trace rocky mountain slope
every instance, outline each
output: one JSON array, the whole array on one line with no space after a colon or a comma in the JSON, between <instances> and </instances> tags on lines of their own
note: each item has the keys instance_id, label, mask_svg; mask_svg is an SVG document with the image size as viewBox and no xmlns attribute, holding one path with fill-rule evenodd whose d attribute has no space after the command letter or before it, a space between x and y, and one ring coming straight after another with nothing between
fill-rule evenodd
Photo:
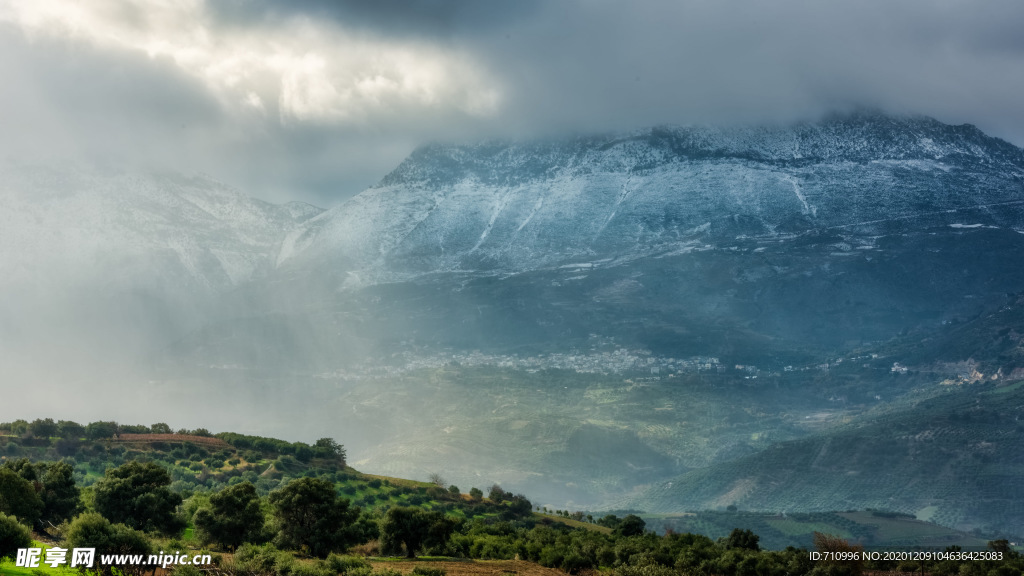
<instances>
[{"instance_id":1,"label":"rocky mountain slope","mask_svg":"<svg viewBox=\"0 0 1024 576\"><path fill-rule=\"evenodd\" d=\"M524 144L488 143L471 146L430 145L418 150L376 186L314 219L289 237L278 264L328 261L368 282L440 271L487 271L507 273L568 264L601 263L727 245L738 238L785 238L812 230L832 230L860 249L870 249L879 235L938 225L991 226L1024 230L1021 213L1024 152L971 126L949 126L927 118L900 118L864 113L794 127L757 129L657 128L630 134Z\"/></svg>"}]
</instances>

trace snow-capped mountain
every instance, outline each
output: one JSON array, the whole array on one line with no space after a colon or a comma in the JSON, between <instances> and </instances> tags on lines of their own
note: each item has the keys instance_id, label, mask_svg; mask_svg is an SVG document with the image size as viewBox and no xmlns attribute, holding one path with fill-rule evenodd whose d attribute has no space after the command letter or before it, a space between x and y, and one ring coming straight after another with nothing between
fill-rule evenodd
<instances>
[{"instance_id":1,"label":"snow-capped mountain","mask_svg":"<svg viewBox=\"0 0 1024 576\"><path fill-rule=\"evenodd\" d=\"M207 179L162 175L133 176L82 170L5 167L0 173L0 266L5 304L0 307L0 328L25 325L20 319L52 314L55 323L94 309L77 324L93 327L123 316L125 339L153 325L158 347L182 339L180 349L214 363L223 354L243 363L276 358L281 362L329 361L411 335L436 345L499 349L569 342L569 334L633 335L638 346L672 351L694 325L721 325L723 335L748 330L804 345L883 338L920 323L954 318L1018 286L1017 267L1010 267L1024 243L1024 151L969 126L952 126L927 118L860 113L797 126L753 129L655 128L624 134L527 143L423 146L375 186L328 211L301 204L274 205L252 199ZM408 287L368 293L359 290L406 279L435 282L431 290ZM717 353L717 340L702 336L692 354ZM502 285L466 283L467 278L508 278ZM657 337L649 330L650 317L665 325ZM849 332L832 328L840 320Z\"/></svg>"},{"instance_id":2,"label":"snow-capped mountain","mask_svg":"<svg viewBox=\"0 0 1024 576\"><path fill-rule=\"evenodd\" d=\"M514 272L588 262L612 262L728 245L738 237L783 240L808 231L834 231L863 249L882 233L939 226L1024 229L1024 151L969 126L949 126L929 118L860 113L792 127L733 129L661 127L624 134L528 143L493 142L462 146L433 144L420 148L377 185L327 211L299 202L272 206L207 179L169 175L143 175L5 165L0 171L0 261L6 285L44 283L51 276L63 283L134 289L141 285L212 293L223 292L280 269L307 268L346 274L363 284L446 271Z\"/></svg>"},{"instance_id":3,"label":"snow-capped mountain","mask_svg":"<svg viewBox=\"0 0 1024 576\"><path fill-rule=\"evenodd\" d=\"M621 135L522 144L488 143L469 146L430 145L419 149L376 186L313 219L289 235L277 260L278 265L318 263L357 274L364 283L439 271L514 272L573 263L627 259L728 243L737 237L783 238L810 230L830 230L864 238L855 244L897 229L950 225L1024 228L1024 151L969 126L950 126L928 118L861 113L793 127L753 129L657 128Z\"/></svg>"}]
</instances>

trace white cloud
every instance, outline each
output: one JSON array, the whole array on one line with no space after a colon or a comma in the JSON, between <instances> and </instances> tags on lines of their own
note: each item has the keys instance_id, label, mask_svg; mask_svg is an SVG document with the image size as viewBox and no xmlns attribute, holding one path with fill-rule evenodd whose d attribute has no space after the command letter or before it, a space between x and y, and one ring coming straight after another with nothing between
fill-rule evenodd
<instances>
[{"instance_id":1,"label":"white cloud","mask_svg":"<svg viewBox=\"0 0 1024 576\"><path fill-rule=\"evenodd\" d=\"M33 38L84 40L99 47L143 51L152 59L168 58L187 73L200 80L228 108L265 109L266 103L275 103L282 122L343 123L366 123L378 116L391 116L396 112L452 112L486 117L497 112L500 101L496 79L490 78L470 56L440 45L375 37L362 31L345 29L339 25L298 16L260 27L221 27L216 29L202 0L153 2L98 0L82 3L69 0L13 0L0 17L18 26Z\"/></svg>"}]
</instances>

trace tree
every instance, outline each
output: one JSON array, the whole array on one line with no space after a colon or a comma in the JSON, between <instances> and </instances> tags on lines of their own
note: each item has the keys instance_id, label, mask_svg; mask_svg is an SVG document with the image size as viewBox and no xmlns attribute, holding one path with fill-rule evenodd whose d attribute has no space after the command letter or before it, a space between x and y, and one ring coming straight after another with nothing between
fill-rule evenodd
<instances>
[{"instance_id":1,"label":"tree","mask_svg":"<svg viewBox=\"0 0 1024 576\"><path fill-rule=\"evenodd\" d=\"M22 478L26 480L35 487L40 483L40 466L25 457L14 460L9 460L3 463L3 467L12 471Z\"/></svg>"},{"instance_id":2,"label":"tree","mask_svg":"<svg viewBox=\"0 0 1024 576\"><path fill-rule=\"evenodd\" d=\"M759 545L759 536L748 529L742 530L736 527L728 536L725 543L727 548L732 549L745 549L755 551L760 550Z\"/></svg>"},{"instance_id":3,"label":"tree","mask_svg":"<svg viewBox=\"0 0 1024 576\"><path fill-rule=\"evenodd\" d=\"M75 548L96 548L97 554L112 555L140 555L147 556L152 553L152 545L143 533L122 524L113 524L99 513L85 513L75 518L71 523L68 530L66 547L70 549ZM137 576L149 571L150 567L143 565L129 564L97 565L98 573L108 576L113 576L115 567L123 575Z\"/></svg>"},{"instance_id":4,"label":"tree","mask_svg":"<svg viewBox=\"0 0 1024 576\"><path fill-rule=\"evenodd\" d=\"M115 523L122 523L132 528L149 531L158 530L171 536L184 527L174 514L175 509L182 501L181 496L170 491L171 477L164 468L152 462L142 463L133 461L116 468L107 470L105 477L95 484L94 494L96 511Z\"/></svg>"},{"instance_id":5,"label":"tree","mask_svg":"<svg viewBox=\"0 0 1024 576\"><path fill-rule=\"evenodd\" d=\"M57 433L60 437L68 439L78 440L86 435L86 428L77 422L60 420L57 424L58 429Z\"/></svg>"},{"instance_id":6,"label":"tree","mask_svg":"<svg viewBox=\"0 0 1024 576\"><path fill-rule=\"evenodd\" d=\"M308 551L312 555L323 558L333 551L345 550L359 538L353 527L360 514L360 508L350 506L350 500L336 496L333 484L320 478L301 478L270 494L269 499L281 528L276 540L282 547Z\"/></svg>"},{"instance_id":7,"label":"tree","mask_svg":"<svg viewBox=\"0 0 1024 576\"><path fill-rule=\"evenodd\" d=\"M493 484L489 490L488 498L495 503L502 503L509 494L501 488L499 484Z\"/></svg>"},{"instance_id":8,"label":"tree","mask_svg":"<svg viewBox=\"0 0 1024 576\"><path fill-rule=\"evenodd\" d=\"M28 429L28 433L32 436L38 438L48 438L56 435L58 431L58 426L51 417L44 419L37 419L30 423Z\"/></svg>"},{"instance_id":9,"label":"tree","mask_svg":"<svg viewBox=\"0 0 1024 576\"><path fill-rule=\"evenodd\" d=\"M1007 539L999 539L987 542L987 546L990 550L1001 553L1003 558L1008 560L1012 560L1020 557L1022 555L1012 547Z\"/></svg>"},{"instance_id":10,"label":"tree","mask_svg":"<svg viewBox=\"0 0 1024 576\"><path fill-rule=\"evenodd\" d=\"M19 435L25 434L28 430L29 423L23 419L18 419L11 423L9 428L12 434L21 436Z\"/></svg>"},{"instance_id":11,"label":"tree","mask_svg":"<svg viewBox=\"0 0 1024 576\"><path fill-rule=\"evenodd\" d=\"M312 448L304 444L298 443L295 447L295 458L299 461L304 463L308 463L314 457L314 452Z\"/></svg>"},{"instance_id":12,"label":"tree","mask_svg":"<svg viewBox=\"0 0 1024 576\"><path fill-rule=\"evenodd\" d=\"M645 532L646 524L642 518L633 514L630 514L622 519L615 531L618 534L625 536L630 536L641 535Z\"/></svg>"},{"instance_id":13,"label":"tree","mask_svg":"<svg viewBox=\"0 0 1024 576\"><path fill-rule=\"evenodd\" d=\"M28 548L32 543L30 530L25 526L18 522L17 518L0 513L0 561L9 558L14 558L18 550L22 548Z\"/></svg>"},{"instance_id":14,"label":"tree","mask_svg":"<svg viewBox=\"0 0 1024 576\"><path fill-rule=\"evenodd\" d=\"M501 514L502 518L508 520L525 517L531 515L533 507L532 503L522 494L518 494L508 499L505 510ZM507 491L505 496L508 496Z\"/></svg>"},{"instance_id":15,"label":"tree","mask_svg":"<svg viewBox=\"0 0 1024 576\"><path fill-rule=\"evenodd\" d=\"M413 507L396 507L388 510L381 526L381 545L384 552L390 554L399 554L404 546L406 558L414 558L417 552L424 546L443 548L456 527L455 521L437 512L429 512Z\"/></svg>"},{"instance_id":16,"label":"tree","mask_svg":"<svg viewBox=\"0 0 1024 576\"><path fill-rule=\"evenodd\" d=\"M0 513L16 517L19 521L33 526L39 519L43 509L43 503L32 483L27 480L10 468L5 466L0 468Z\"/></svg>"},{"instance_id":17,"label":"tree","mask_svg":"<svg viewBox=\"0 0 1024 576\"><path fill-rule=\"evenodd\" d=\"M91 440L96 440L114 437L118 432L118 424L115 422L98 421L90 423L86 426L86 437Z\"/></svg>"},{"instance_id":18,"label":"tree","mask_svg":"<svg viewBox=\"0 0 1024 576\"><path fill-rule=\"evenodd\" d=\"M481 500L483 497L483 492L479 488L473 487L469 490L469 494L472 500L477 501Z\"/></svg>"},{"instance_id":19,"label":"tree","mask_svg":"<svg viewBox=\"0 0 1024 576\"><path fill-rule=\"evenodd\" d=\"M226 488L210 497L211 508L197 510L194 519L195 526L206 536L205 540L218 542L222 545L233 550L245 542L256 542L261 539L265 519L255 486L247 481Z\"/></svg>"},{"instance_id":20,"label":"tree","mask_svg":"<svg viewBox=\"0 0 1024 576\"><path fill-rule=\"evenodd\" d=\"M346 452L343 446L335 441L334 439L325 437L317 440L315 444L315 448L321 448L324 453L321 457L334 457L340 460L344 467L346 460Z\"/></svg>"},{"instance_id":21,"label":"tree","mask_svg":"<svg viewBox=\"0 0 1024 576\"><path fill-rule=\"evenodd\" d=\"M42 475L42 499L43 503L42 518L52 523L57 524L65 520L69 520L78 512L80 505L80 490L75 483L72 466L66 462L56 462L48 465Z\"/></svg>"},{"instance_id":22,"label":"tree","mask_svg":"<svg viewBox=\"0 0 1024 576\"><path fill-rule=\"evenodd\" d=\"M156 434L171 434L174 432L169 425L165 423L156 423L150 426L151 433Z\"/></svg>"}]
</instances>

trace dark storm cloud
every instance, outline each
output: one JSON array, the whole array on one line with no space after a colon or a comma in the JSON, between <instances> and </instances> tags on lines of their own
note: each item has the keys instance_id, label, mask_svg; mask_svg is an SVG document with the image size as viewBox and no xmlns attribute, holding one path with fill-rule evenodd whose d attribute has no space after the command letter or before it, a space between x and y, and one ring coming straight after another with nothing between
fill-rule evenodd
<instances>
[{"instance_id":1,"label":"dark storm cloud","mask_svg":"<svg viewBox=\"0 0 1024 576\"><path fill-rule=\"evenodd\" d=\"M775 122L811 118L835 109L868 106L894 111L930 114L950 122L974 122L1019 144L1024 143L1024 114L1012 103L1024 86L1024 51L1020 38L1024 4L1006 2L981 5L963 2L846 3L776 2L771 3L705 2L671 3L634 3L552 4L544 17L507 31L510 37L481 47L492 69L501 69L513 95L508 98L510 115L528 117L537 124L585 129L591 126L624 127L664 122Z\"/></svg>"},{"instance_id":2,"label":"dark storm cloud","mask_svg":"<svg viewBox=\"0 0 1024 576\"><path fill-rule=\"evenodd\" d=\"M814 118L832 111L868 106L900 113L924 113L952 123L971 122L1018 144L1024 143L1024 116L1013 103L1024 85L1024 5L1007 0L984 3L937 1L833 3L790 2L510 2L434 1L334 2L305 0L282 5L263 0L215 5L222 18L249 21L303 15L362 28L385 37L439 36L468 50L501 81L503 112L493 121L474 120L478 130L530 134L538 131L623 129L657 123L734 123L783 122Z\"/></svg>"},{"instance_id":3,"label":"dark storm cloud","mask_svg":"<svg viewBox=\"0 0 1024 576\"><path fill-rule=\"evenodd\" d=\"M342 25L369 29L388 35L446 36L456 34L479 35L505 28L537 14L542 4L540 0L373 0L295 0L288 2L268 0L227 0L212 3L208 8L221 25L248 25L277 22L284 18L299 16L333 21Z\"/></svg>"},{"instance_id":4,"label":"dark storm cloud","mask_svg":"<svg viewBox=\"0 0 1024 576\"><path fill-rule=\"evenodd\" d=\"M80 151L117 160L133 159L184 171L203 171L255 195L272 199L303 198L328 206L378 180L416 145L429 140L468 141L488 137L526 137L568 131L600 132L665 123L774 123L813 119L828 112L868 106L896 113L921 113L952 123L974 123L990 134L1024 145L1024 111L1018 102L1024 82L1024 4L1011 1L974 2L934 1L827 3L791 0L775 2L564 1L482 2L467 0L386 0L371 2L230 0L177 16L107 2L95 26L110 24L145 36L130 46L102 42L82 33L63 37L56 26L37 26L29 40L15 23L2 28L0 65L8 86L0 96L0 121L13 128L0 144L4 151ZM206 34L200 62L181 41L176 51L153 52L153 42L187 29L191 21Z\"/></svg>"}]
</instances>

